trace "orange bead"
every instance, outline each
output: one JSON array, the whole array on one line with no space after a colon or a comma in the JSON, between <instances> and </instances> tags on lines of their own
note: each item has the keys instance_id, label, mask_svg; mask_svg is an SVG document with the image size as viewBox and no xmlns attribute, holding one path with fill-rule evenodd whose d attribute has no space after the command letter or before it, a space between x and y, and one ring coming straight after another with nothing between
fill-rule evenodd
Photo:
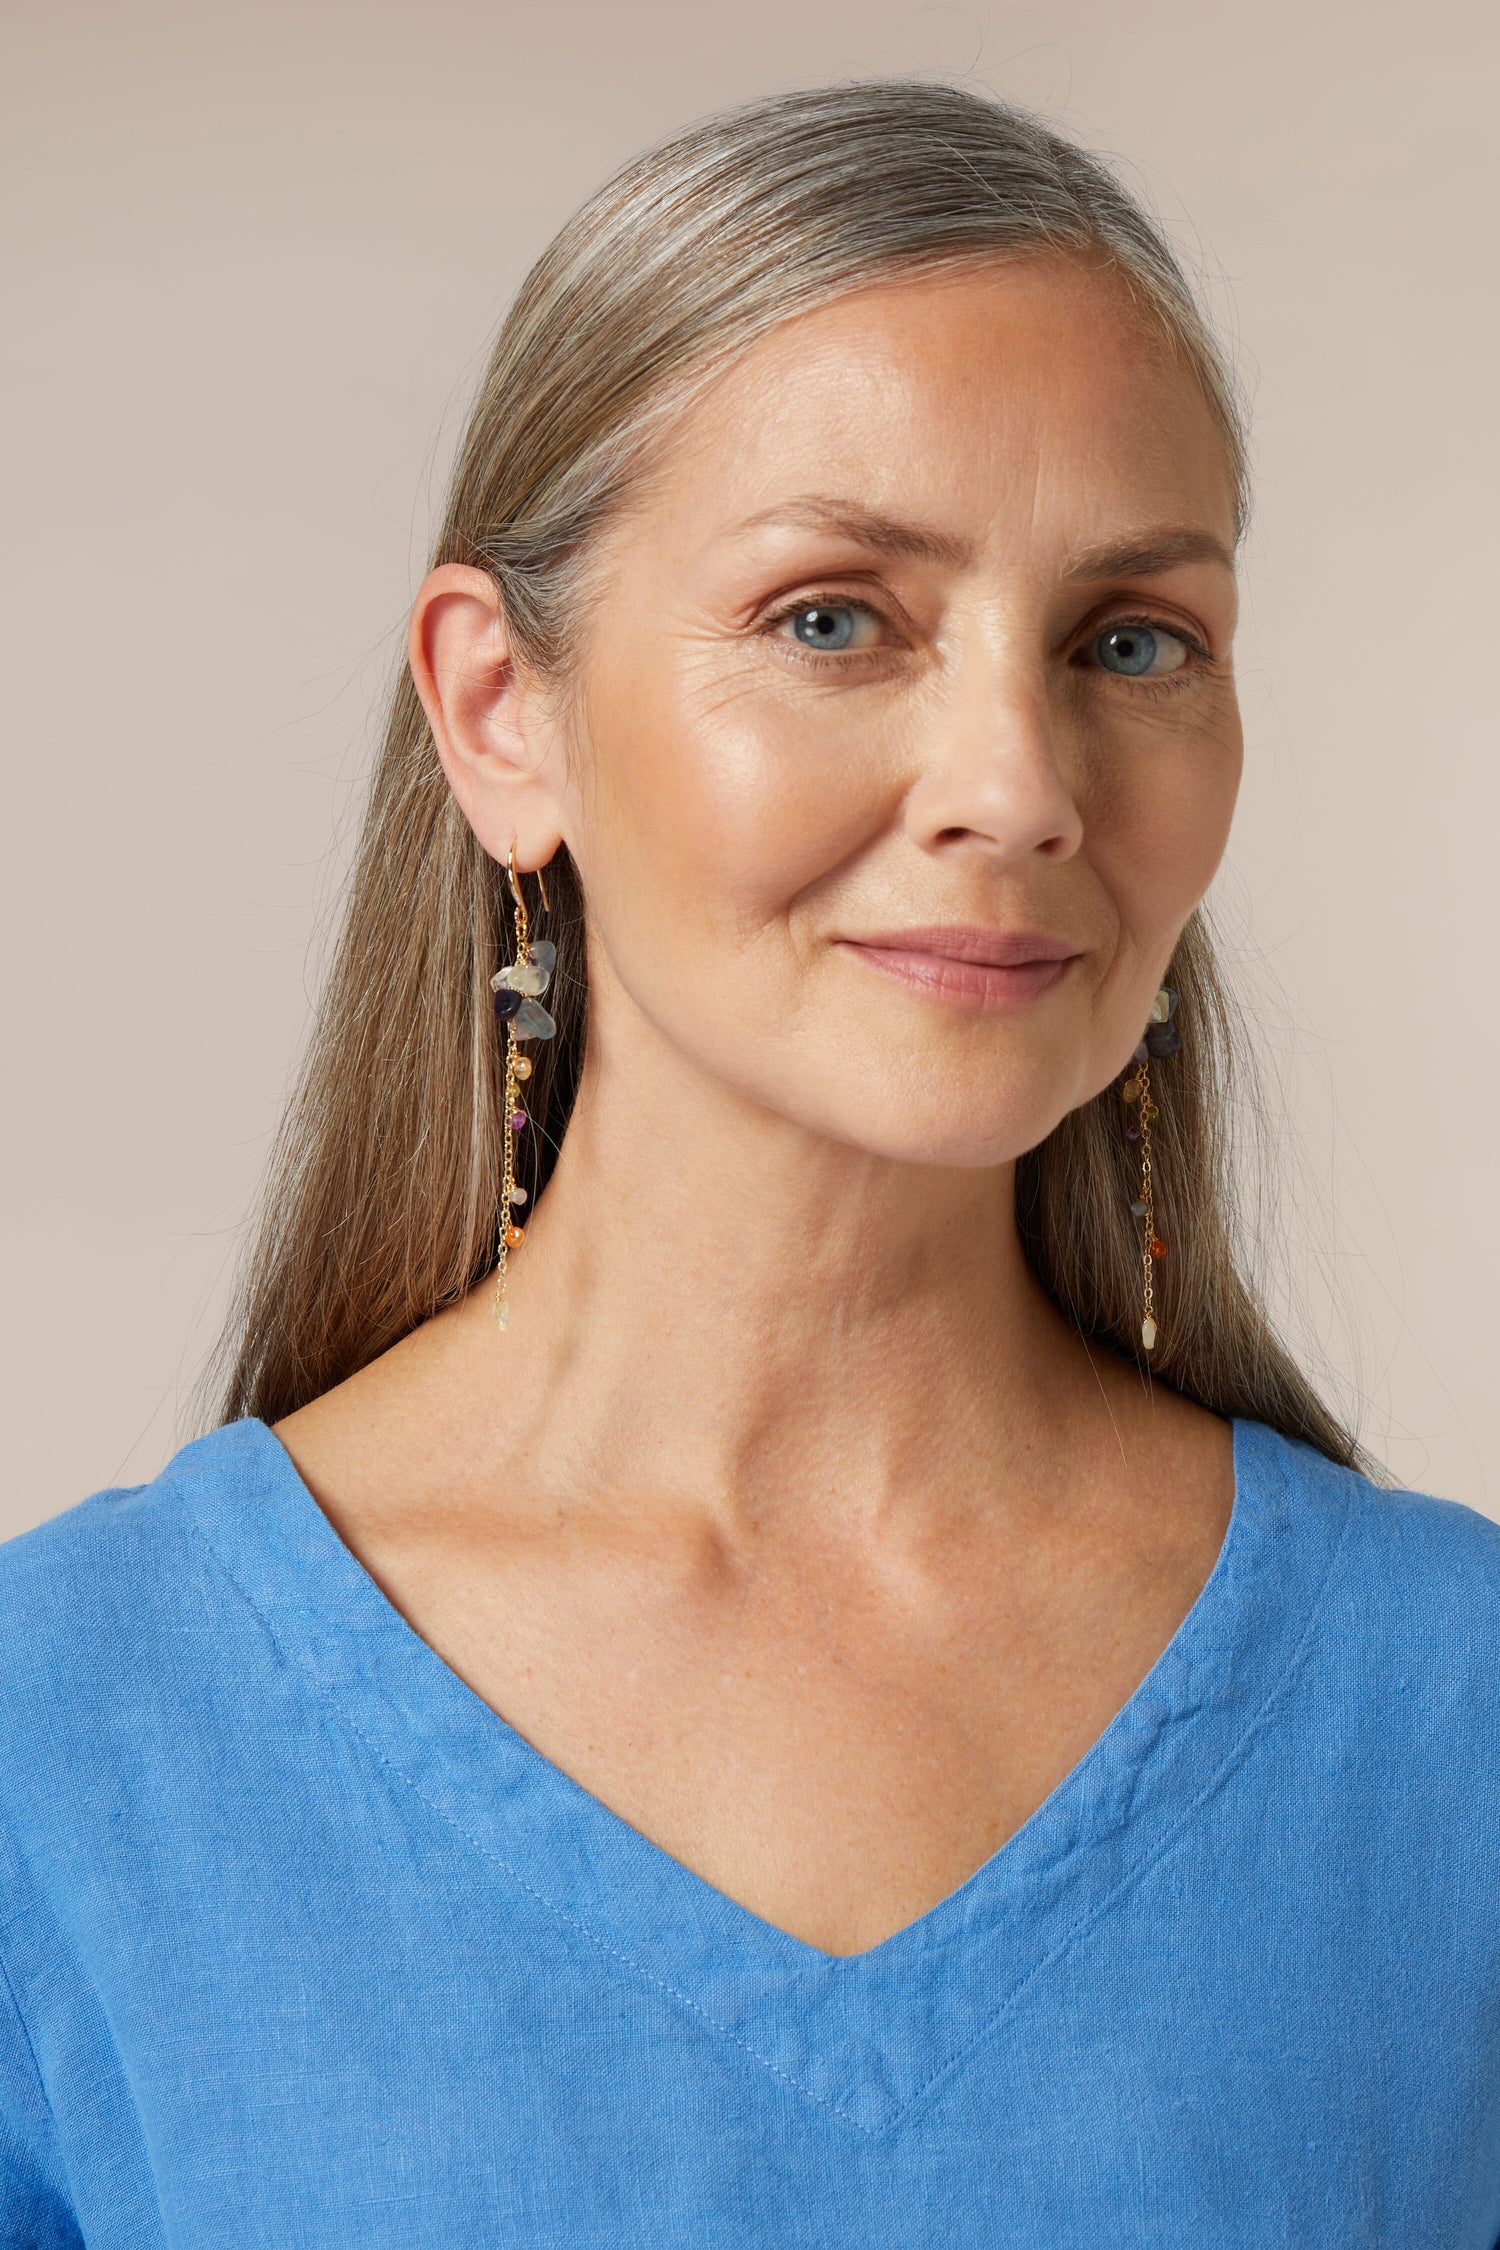
<instances>
[{"instance_id":1,"label":"orange bead","mask_svg":"<svg viewBox=\"0 0 1500 2250\"><path fill-rule=\"evenodd\" d=\"M1164 1258L1167 1253L1167 1245L1159 1238L1153 1237L1150 1246L1150 1255L1157 1260Z\"/></svg>"},{"instance_id":2,"label":"orange bead","mask_svg":"<svg viewBox=\"0 0 1500 2250\"><path fill-rule=\"evenodd\" d=\"M512 1225L505 1230L504 1240L507 1247L511 1249L518 1247L524 1241L524 1229L518 1226Z\"/></svg>"}]
</instances>

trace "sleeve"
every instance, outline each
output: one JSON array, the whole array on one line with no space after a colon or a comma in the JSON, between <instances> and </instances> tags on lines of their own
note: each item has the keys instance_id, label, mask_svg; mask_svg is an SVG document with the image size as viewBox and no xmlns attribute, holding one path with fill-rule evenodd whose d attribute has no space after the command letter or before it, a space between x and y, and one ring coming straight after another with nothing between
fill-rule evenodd
<instances>
[{"instance_id":1,"label":"sleeve","mask_svg":"<svg viewBox=\"0 0 1500 2250\"><path fill-rule=\"evenodd\" d=\"M4 1965L0 1959L0 2250L84 2250L84 2240L72 2211L57 2133L29 2036Z\"/></svg>"}]
</instances>

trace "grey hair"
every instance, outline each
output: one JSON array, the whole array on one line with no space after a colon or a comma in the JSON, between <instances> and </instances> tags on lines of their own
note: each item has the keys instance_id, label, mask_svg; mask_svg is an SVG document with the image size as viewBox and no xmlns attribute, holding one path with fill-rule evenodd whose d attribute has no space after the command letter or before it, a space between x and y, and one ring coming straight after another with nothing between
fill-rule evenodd
<instances>
[{"instance_id":1,"label":"grey hair","mask_svg":"<svg viewBox=\"0 0 1500 2250\"><path fill-rule=\"evenodd\" d=\"M641 474L654 438L731 358L795 313L896 274L1028 254L1076 254L1108 265L1196 375L1223 438L1234 490L1236 541L1248 524L1247 419L1235 377L1164 234L1101 161L1023 109L945 84L896 80L849 84L764 97L689 126L623 166L558 233L519 291L491 361L460 461L438 551L485 566L497 578L522 654L539 670L560 671L576 646L576 561Z\"/></svg>"}]
</instances>

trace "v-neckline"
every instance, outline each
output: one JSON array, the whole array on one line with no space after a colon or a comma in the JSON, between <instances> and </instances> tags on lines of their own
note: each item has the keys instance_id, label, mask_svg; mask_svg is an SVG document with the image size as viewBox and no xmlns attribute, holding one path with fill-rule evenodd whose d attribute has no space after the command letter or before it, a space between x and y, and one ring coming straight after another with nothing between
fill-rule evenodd
<instances>
[{"instance_id":1,"label":"v-neckline","mask_svg":"<svg viewBox=\"0 0 1500 2250\"><path fill-rule=\"evenodd\" d=\"M861 2133L885 2132L931 2096L972 2050L1045 1983L1045 1971L1189 1832L1193 1819L1252 1746L1295 1676L1349 1506L1344 1480L1308 1479L1297 1466L1306 1449L1253 1421L1233 1421L1234 1503L1217 1558L1196 1599L1143 1680L1045 1801L967 1879L913 1921L863 1952L835 1956L770 1924L670 1855L531 1745L461 1679L403 1617L336 1532L268 1425L248 1418L185 1447L167 1474L186 1486L194 1527L308 1686L392 1777L419 1796L505 1888L541 1907L594 1948L613 1973L644 1981L799 2096Z\"/></svg>"}]
</instances>

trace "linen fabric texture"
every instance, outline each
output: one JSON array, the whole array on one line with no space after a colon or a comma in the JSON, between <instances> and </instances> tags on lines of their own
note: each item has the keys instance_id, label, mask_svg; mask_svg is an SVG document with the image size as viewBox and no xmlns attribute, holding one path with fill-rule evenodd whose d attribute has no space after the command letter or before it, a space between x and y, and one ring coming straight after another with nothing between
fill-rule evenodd
<instances>
[{"instance_id":1,"label":"linen fabric texture","mask_svg":"<svg viewBox=\"0 0 1500 2250\"><path fill-rule=\"evenodd\" d=\"M867 1953L838 1959L772 1928L666 1855L523 1741L410 1629L334 1532L268 1427L251 1419L196 1441L145 1487L104 1492L0 1548L0 1639L7 1676L0 1753L0 2242L30 2250L724 2250L1063 2250L1494 2249L1500 2239L1500 1527L1459 1503L1383 1490L1252 1421L1235 1423L1235 1507L1216 1567L1165 1652L1086 1756L998 1853L933 1910Z\"/></svg>"}]
</instances>

